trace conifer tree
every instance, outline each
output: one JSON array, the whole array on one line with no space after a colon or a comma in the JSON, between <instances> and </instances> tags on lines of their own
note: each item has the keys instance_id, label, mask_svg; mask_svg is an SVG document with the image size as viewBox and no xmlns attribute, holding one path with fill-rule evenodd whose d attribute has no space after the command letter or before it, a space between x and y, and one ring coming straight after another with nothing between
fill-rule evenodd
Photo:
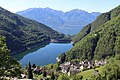
<instances>
[{"instance_id":1,"label":"conifer tree","mask_svg":"<svg viewBox=\"0 0 120 80\"><path fill-rule=\"evenodd\" d=\"M33 75L30 62L29 61L28 70L28 79L33 79Z\"/></svg>"},{"instance_id":2,"label":"conifer tree","mask_svg":"<svg viewBox=\"0 0 120 80\"><path fill-rule=\"evenodd\" d=\"M54 72L52 72L51 75L51 80L54 80L55 78Z\"/></svg>"},{"instance_id":3,"label":"conifer tree","mask_svg":"<svg viewBox=\"0 0 120 80\"><path fill-rule=\"evenodd\" d=\"M44 69L43 73L43 77L47 77L47 73Z\"/></svg>"}]
</instances>

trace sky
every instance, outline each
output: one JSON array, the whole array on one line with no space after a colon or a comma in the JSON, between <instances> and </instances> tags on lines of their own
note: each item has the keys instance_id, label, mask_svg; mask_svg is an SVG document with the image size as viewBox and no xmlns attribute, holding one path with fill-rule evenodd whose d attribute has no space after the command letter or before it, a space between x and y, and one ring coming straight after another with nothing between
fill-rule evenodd
<instances>
[{"instance_id":1,"label":"sky","mask_svg":"<svg viewBox=\"0 0 120 80\"><path fill-rule=\"evenodd\" d=\"M56 10L60 10L65 12L69 11L73 9L79 9L84 10L88 12L107 12L116 7L119 5L120 5L120 0L0 0L0 6L10 11L16 13L14 12L25 10L29 8L44 8L48 7L53 9Z\"/></svg>"}]
</instances>

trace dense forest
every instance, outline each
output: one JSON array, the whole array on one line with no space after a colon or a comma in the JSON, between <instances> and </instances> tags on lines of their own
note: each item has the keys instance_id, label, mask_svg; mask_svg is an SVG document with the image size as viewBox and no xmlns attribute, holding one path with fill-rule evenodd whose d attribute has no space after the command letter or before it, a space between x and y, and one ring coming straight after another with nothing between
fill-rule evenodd
<instances>
[{"instance_id":1,"label":"dense forest","mask_svg":"<svg viewBox=\"0 0 120 80\"><path fill-rule=\"evenodd\" d=\"M66 57L66 61L67 61L74 59L86 60L85 59L91 60L95 60L95 59L99 60L111 57L111 56L115 56L116 54L120 54L120 48L119 50L120 46L120 6L119 6L114 9L106 13L101 14L94 22L84 27L82 31L77 35L73 38L74 44L75 45L71 50L66 53L67 54Z\"/></svg>"},{"instance_id":2,"label":"dense forest","mask_svg":"<svg viewBox=\"0 0 120 80\"><path fill-rule=\"evenodd\" d=\"M108 12L104 13L97 17L97 18L93 23L89 24L82 29L73 39L73 42L77 43L78 42L84 37L86 36L91 32L93 32L97 30L108 21L118 16L120 12L120 6L117 7Z\"/></svg>"},{"instance_id":3,"label":"dense forest","mask_svg":"<svg viewBox=\"0 0 120 80\"><path fill-rule=\"evenodd\" d=\"M46 43L46 42L50 42L51 39L59 39L61 40L68 39L68 37L66 35L59 33L48 27L43 24L37 22L26 18L20 16L16 14L10 12L0 7L0 35L2 35L6 37L8 48L9 48L11 53L14 54L12 53L20 52L27 49L27 48L31 48L33 46Z\"/></svg>"}]
</instances>

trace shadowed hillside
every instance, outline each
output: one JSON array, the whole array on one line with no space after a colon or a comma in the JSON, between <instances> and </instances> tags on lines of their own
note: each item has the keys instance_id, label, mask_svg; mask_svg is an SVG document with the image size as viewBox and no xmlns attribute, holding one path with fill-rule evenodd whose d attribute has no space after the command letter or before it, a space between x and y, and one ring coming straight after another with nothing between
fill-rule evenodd
<instances>
[{"instance_id":1,"label":"shadowed hillside","mask_svg":"<svg viewBox=\"0 0 120 80\"><path fill-rule=\"evenodd\" d=\"M62 39L62 40L66 39L66 36L63 34L61 34L46 26L45 25L32 20L22 17L16 14L14 14L0 7L0 35L2 35L6 37L7 41L8 48L11 50L11 53L21 52L22 51L32 47L36 45L43 44L47 42L50 42L51 39Z\"/></svg>"}]
</instances>

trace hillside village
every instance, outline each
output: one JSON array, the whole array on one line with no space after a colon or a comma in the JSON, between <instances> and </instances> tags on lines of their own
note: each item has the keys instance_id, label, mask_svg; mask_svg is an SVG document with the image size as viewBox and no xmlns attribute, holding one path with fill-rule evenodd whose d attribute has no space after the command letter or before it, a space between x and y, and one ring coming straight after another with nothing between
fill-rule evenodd
<instances>
[{"instance_id":1,"label":"hillside village","mask_svg":"<svg viewBox=\"0 0 120 80\"><path fill-rule=\"evenodd\" d=\"M92 69L98 67L103 66L108 62L106 60L102 60L98 61L96 59L93 63L93 61L89 61L85 60L86 61L80 61L82 62L76 61L66 62L62 64L61 64L57 67L60 69L56 71L60 73L67 74L69 76L79 73L86 70ZM50 69L44 66L45 67L41 67L34 65L32 65L32 69L34 74L39 75L44 73L45 71L46 75L50 76L53 71L52 67L51 69ZM21 74L22 78L23 79L27 77L27 74L23 74L25 73ZM55 74L56 77L59 77L57 76L59 75Z\"/></svg>"},{"instance_id":2,"label":"hillside village","mask_svg":"<svg viewBox=\"0 0 120 80\"><path fill-rule=\"evenodd\" d=\"M78 61L67 62L60 65L61 70L62 68L61 72L64 73L68 74L69 76L80 72L86 70L91 69L97 67L104 66L104 64L108 63L104 60L99 61L95 60L95 62L89 61L85 60L87 61L76 62Z\"/></svg>"}]
</instances>

